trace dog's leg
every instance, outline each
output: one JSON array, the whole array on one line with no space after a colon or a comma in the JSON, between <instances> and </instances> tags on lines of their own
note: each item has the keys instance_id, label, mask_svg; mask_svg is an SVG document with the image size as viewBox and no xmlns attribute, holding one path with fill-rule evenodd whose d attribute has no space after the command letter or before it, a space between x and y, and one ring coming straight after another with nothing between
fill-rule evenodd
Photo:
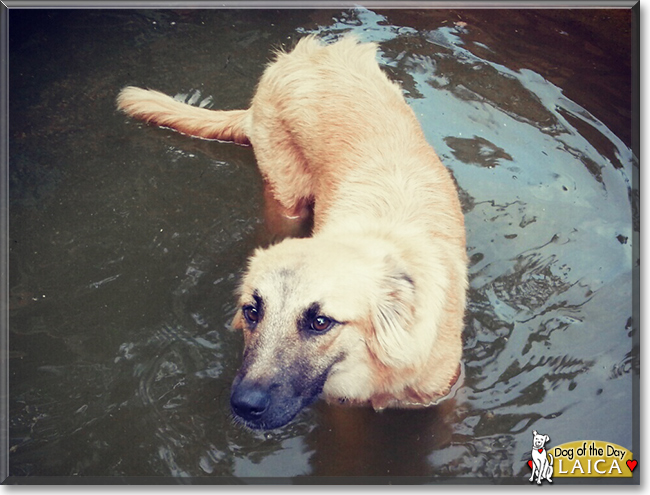
<instances>
[{"instance_id":1,"label":"dog's leg","mask_svg":"<svg viewBox=\"0 0 650 495\"><path fill-rule=\"evenodd\" d=\"M267 184L265 184L264 191L264 211L265 225L270 233L280 239L286 237L305 237L310 234L313 222L309 221L311 216L311 208L305 201L301 201L297 208L291 211L287 210L276 198L273 189Z\"/></svg>"},{"instance_id":2,"label":"dog's leg","mask_svg":"<svg viewBox=\"0 0 650 495\"><path fill-rule=\"evenodd\" d=\"M289 219L303 219L309 216L309 205L313 196L314 183L306 159L290 134L277 119L271 118L270 120L253 124L254 132L251 138L259 168L271 188L274 197L283 207L282 214Z\"/></svg>"},{"instance_id":3,"label":"dog's leg","mask_svg":"<svg viewBox=\"0 0 650 495\"><path fill-rule=\"evenodd\" d=\"M543 477L546 467L546 463L544 459L540 459L538 469L537 471L538 475L537 480L537 484L541 484L541 481Z\"/></svg>"}]
</instances>

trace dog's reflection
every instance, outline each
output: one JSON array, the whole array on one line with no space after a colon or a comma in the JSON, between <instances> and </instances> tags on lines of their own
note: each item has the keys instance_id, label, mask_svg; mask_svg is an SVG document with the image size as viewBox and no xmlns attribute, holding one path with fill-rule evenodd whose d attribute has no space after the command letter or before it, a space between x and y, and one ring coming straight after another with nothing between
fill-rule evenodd
<instances>
[{"instance_id":1,"label":"dog's reflection","mask_svg":"<svg viewBox=\"0 0 650 495\"><path fill-rule=\"evenodd\" d=\"M422 409L390 409L375 411L369 407L353 407L328 404L323 401L314 406L319 414L320 425L307 436L306 441L313 453L310 458L311 476L429 476L434 474L428 458L433 452L448 445L451 441L454 413L456 406L455 399L450 398L434 406Z\"/></svg>"}]
</instances>

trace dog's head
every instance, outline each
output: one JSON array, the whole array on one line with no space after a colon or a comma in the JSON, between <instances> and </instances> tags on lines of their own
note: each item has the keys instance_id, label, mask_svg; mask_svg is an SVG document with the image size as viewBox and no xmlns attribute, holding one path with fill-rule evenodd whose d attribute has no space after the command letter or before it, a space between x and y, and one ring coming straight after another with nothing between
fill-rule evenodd
<instances>
[{"instance_id":1,"label":"dog's head","mask_svg":"<svg viewBox=\"0 0 650 495\"><path fill-rule=\"evenodd\" d=\"M537 449L544 448L545 444L550 441L550 437L548 435L542 434L538 434L535 430L532 432L533 436L533 449Z\"/></svg>"},{"instance_id":2,"label":"dog's head","mask_svg":"<svg viewBox=\"0 0 650 495\"><path fill-rule=\"evenodd\" d=\"M378 242L369 244L360 240L333 242L314 237L306 239L288 239L265 250L258 250L252 257L240 290L240 305L232 325L243 331L245 346L242 365L234 381L231 394L231 407L236 417L251 428L272 429L288 423L301 409L315 400L323 391L331 398L366 400L375 390L377 377L373 375L372 362L381 362L385 366L408 366L412 358L420 352L417 343L409 338L409 329L413 321L416 292L413 280L388 243Z\"/></svg>"}]
</instances>

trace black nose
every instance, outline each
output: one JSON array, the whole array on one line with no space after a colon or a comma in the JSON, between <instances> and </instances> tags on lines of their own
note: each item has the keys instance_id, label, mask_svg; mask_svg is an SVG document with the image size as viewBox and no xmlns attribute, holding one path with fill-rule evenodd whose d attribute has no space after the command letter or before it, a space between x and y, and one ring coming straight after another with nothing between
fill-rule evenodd
<instances>
[{"instance_id":1,"label":"black nose","mask_svg":"<svg viewBox=\"0 0 650 495\"><path fill-rule=\"evenodd\" d=\"M235 388L231 395L231 407L236 414L245 420L254 421L260 418L267 410L271 401L270 395L267 389L255 384L248 384L244 382L240 382Z\"/></svg>"}]
</instances>

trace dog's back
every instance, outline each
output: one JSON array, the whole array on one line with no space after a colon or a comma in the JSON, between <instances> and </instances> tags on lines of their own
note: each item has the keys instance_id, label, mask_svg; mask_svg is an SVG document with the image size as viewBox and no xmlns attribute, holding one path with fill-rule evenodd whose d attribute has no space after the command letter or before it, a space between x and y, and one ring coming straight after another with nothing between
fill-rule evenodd
<instances>
[{"instance_id":1,"label":"dog's back","mask_svg":"<svg viewBox=\"0 0 650 495\"><path fill-rule=\"evenodd\" d=\"M404 158L404 152L412 153L414 141L424 138L416 117L405 102L398 85L390 81L376 63L376 44L359 44L350 37L330 45L322 45L312 36L301 40L291 53L278 53L276 61L264 73L251 107L255 135L250 136L253 143L267 137L263 132L276 133L278 126L289 129L292 144L298 148L315 174L326 173L336 163L336 173L341 175L341 167L356 167L370 156L376 156L377 150ZM257 126L259 122L278 124L271 128L260 131Z\"/></svg>"}]
</instances>

